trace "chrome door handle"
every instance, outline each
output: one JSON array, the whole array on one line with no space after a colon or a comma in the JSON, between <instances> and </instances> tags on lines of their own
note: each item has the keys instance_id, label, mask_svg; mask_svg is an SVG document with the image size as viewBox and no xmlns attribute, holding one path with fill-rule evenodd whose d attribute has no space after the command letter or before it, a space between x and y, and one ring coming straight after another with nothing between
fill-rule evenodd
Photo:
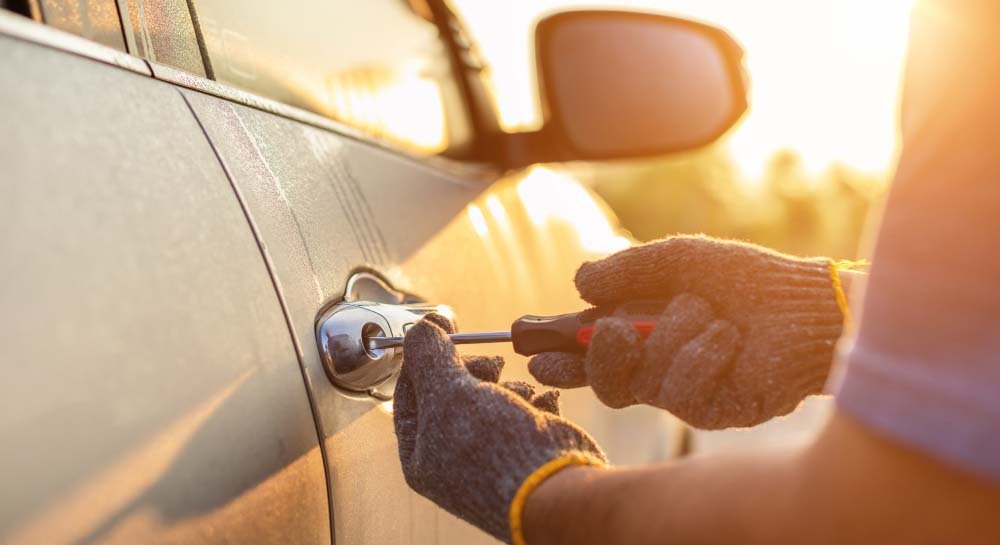
<instances>
[{"instance_id":1,"label":"chrome door handle","mask_svg":"<svg viewBox=\"0 0 1000 545\"><path fill-rule=\"evenodd\" d=\"M413 304L391 304L369 301L350 301L336 304L321 315L317 323L317 342L325 371L333 384L351 392L366 393L383 400L391 399L391 389L382 387L396 375L402 363L402 348L371 348L368 341L369 337L403 336L408 328L428 313L435 312L451 317L452 310L445 305Z\"/></svg>"}]
</instances>

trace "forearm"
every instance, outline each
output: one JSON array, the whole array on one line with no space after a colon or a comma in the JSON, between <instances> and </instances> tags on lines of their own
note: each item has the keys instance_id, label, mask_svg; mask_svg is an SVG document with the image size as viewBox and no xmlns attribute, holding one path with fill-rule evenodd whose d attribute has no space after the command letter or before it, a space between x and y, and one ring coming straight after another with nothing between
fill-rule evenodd
<instances>
[{"instance_id":1,"label":"forearm","mask_svg":"<svg viewBox=\"0 0 1000 545\"><path fill-rule=\"evenodd\" d=\"M771 528L781 527L779 520L790 512L791 506L787 496L795 487L793 482L798 464L797 453L783 452L740 457L697 457L674 463L652 467L619 469L570 468L552 477L529 498L525 516L525 533L528 545L549 545L594 543L615 544L775 543L767 536Z\"/></svg>"},{"instance_id":2,"label":"forearm","mask_svg":"<svg viewBox=\"0 0 1000 545\"><path fill-rule=\"evenodd\" d=\"M995 543L1000 533L1000 488L984 483L876 437L845 415L836 414L815 443L804 447L755 455L695 458L650 468L611 470L572 468L552 477L529 498L524 522L528 545L547 545L591 543L668 544L711 543L945 543Z\"/></svg>"}]
</instances>

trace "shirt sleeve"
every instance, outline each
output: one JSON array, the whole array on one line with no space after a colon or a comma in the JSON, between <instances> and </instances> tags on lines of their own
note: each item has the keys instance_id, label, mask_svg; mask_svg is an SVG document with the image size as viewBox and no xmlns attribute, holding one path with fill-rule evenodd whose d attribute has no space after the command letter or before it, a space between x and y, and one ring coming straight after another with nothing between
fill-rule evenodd
<instances>
[{"instance_id":1,"label":"shirt sleeve","mask_svg":"<svg viewBox=\"0 0 1000 545\"><path fill-rule=\"evenodd\" d=\"M837 396L838 406L879 433L914 447L957 467L1000 483L1000 32L1000 3L989 0L930 0L917 3L912 20L902 111L902 150L897 173L886 204L872 260L873 264L857 326L839 345L838 368L830 388Z\"/></svg>"}]
</instances>

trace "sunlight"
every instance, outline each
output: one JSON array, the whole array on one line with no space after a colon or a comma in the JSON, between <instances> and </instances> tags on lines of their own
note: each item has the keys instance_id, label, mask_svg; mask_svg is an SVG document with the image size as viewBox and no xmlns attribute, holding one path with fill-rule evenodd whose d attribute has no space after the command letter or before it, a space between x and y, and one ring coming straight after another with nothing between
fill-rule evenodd
<instances>
[{"instance_id":1,"label":"sunlight","mask_svg":"<svg viewBox=\"0 0 1000 545\"><path fill-rule=\"evenodd\" d=\"M4 536L4 542L11 545L43 543L54 545L67 545L80 542L91 532L109 520L115 520L115 514L151 488L168 470L202 426L245 381L256 373L256 369L248 369L226 386L160 429L146 441L120 454L117 458L106 460L104 466L55 498L38 513Z\"/></svg>"},{"instance_id":2,"label":"sunlight","mask_svg":"<svg viewBox=\"0 0 1000 545\"><path fill-rule=\"evenodd\" d=\"M328 85L332 116L418 152L430 154L440 152L448 147L448 134L443 99L437 82L423 74L427 69L422 66L414 65L402 70L394 70L367 66L335 74L329 78Z\"/></svg>"},{"instance_id":3,"label":"sunlight","mask_svg":"<svg viewBox=\"0 0 1000 545\"><path fill-rule=\"evenodd\" d=\"M891 166L896 146L896 110L899 81L908 26L909 1L868 2L861 0L844 0L827 4L820 9L798 10L794 13L795 28L773 29L772 25L745 21L745 30L733 28L748 49L747 64L753 80L752 108L745 121L731 136L730 147L738 163L750 178L758 177L775 149L789 149L799 152L808 171L817 172L837 161L865 171L882 172ZM792 42L802 43L802 47L787 47Z\"/></svg>"},{"instance_id":4,"label":"sunlight","mask_svg":"<svg viewBox=\"0 0 1000 545\"><path fill-rule=\"evenodd\" d=\"M605 214L587 191L573 179L543 167L534 167L519 181L517 190L531 222L538 227L551 220L559 220L572 226L579 239L580 245L589 252L609 253L629 247L630 241L617 233L607 220Z\"/></svg>"},{"instance_id":5,"label":"sunlight","mask_svg":"<svg viewBox=\"0 0 1000 545\"><path fill-rule=\"evenodd\" d=\"M730 137L728 143L741 169L748 178L757 178L775 151L788 148L800 153L807 169L818 171L837 161L864 171L881 172L892 166L896 147L896 107L900 74L912 0L841 0L833 3L822 0L606 0L597 3L568 0L512 0L504 3L479 0L452 0L478 40L491 69L503 125L508 130L537 127L540 121L531 65L530 24L543 13L575 6L634 7L690 16L725 27L744 45L753 86L751 111Z\"/></svg>"},{"instance_id":6,"label":"sunlight","mask_svg":"<svg viewBox=\"0 0 1000 545\"><path fill-rule=\"evenodd\" d=\"M486 220L480 207L475 204L470 204L467 209L469 219L475 231L480 237L484 237L488 235L489 229Z\"/></svg>"},{"instance_id":7,"label":"sunlight","mask_svg":"<svg viewBox=\"0 0 1000 545\"><path fill-rule=\"evenodd\" d=\"M489 195L486 200L487 207L491 213L498 222L506 222L507 220L506 212L499 198L495 195Z\"/></svg>"}]
</instances>

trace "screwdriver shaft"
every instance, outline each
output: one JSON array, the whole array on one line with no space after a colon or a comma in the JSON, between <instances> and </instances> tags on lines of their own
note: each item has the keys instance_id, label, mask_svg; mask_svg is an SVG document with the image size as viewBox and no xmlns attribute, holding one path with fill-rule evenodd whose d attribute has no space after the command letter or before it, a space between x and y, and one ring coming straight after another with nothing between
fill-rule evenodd
<instances>
[{"instance_id":1,"label":"screwdriver shaft","mask_svg":"<svg viewBox=\"0 0 1000 545\"><path fill-rule=\"evenodd\" d=\"M458 333L449 335L453 343L457 345L464 344L503 343L512 341L512 336L510 331L498 331L496 332L466 333ZM403 337L369 337L367 340L367 347L371 350L399 347L403 345Z\"/></svg>"}]
</instances>

